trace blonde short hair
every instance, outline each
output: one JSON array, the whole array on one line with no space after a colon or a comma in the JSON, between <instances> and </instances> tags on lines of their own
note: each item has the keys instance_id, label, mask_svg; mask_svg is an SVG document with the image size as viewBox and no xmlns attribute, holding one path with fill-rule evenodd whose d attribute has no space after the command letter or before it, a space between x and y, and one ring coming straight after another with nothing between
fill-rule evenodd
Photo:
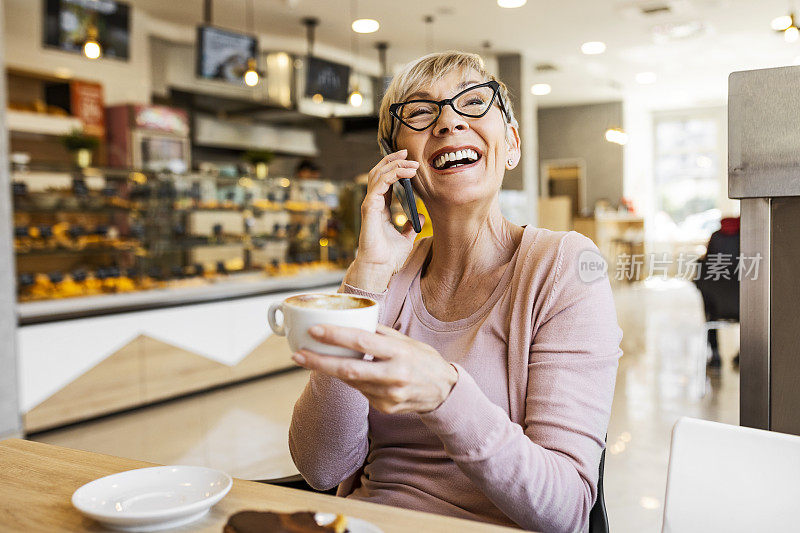
<instances>
[{"instance_id":1,"label":"blonde short hair","mask_svg":"<svg viewBox=\"0 0 800 533\"><path fill-rule=\"evenodd\" d=\"M409 63L393 78L382 99L379 111L379 117L378 138L390 140L390 146L394 147L397 130L397 123L390 114L389 108L392 103L402 102L411 94L426 86L436 82L455 71L463 71L474 70L487 81L495 80L499 83L498 99L501 109L504 113L507 124L518 127L514 114L507 87L502 81L498 80L486 71L483 59L477 54L452 50L450 51L428 54Z\"/></svg>"}]
</instances>

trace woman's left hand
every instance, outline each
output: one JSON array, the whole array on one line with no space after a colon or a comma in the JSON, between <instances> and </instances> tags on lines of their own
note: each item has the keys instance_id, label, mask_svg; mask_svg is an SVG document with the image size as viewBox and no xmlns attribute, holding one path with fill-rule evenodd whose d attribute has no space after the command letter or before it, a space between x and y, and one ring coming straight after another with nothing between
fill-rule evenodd
<instances>
[{"instance_id":1,"label":"woman's left hand","mask_svg":"<svg viewBox=\"0 0 800 533\"><path fill-rule=\"evenodd\" d=\"M309 328L309 334L319 342L345 347L372 355L375 360L371 361L324 355L302 349L292 357L300 366L336 377L361 392L373 407L384 413L393 414L414 412L421 413L436 409L448 396L458 378L457 370L429 345L415 340L387 326L378 325L376 333L353 328L328 325L320 325Z\"/></svg>"}]
</instances>

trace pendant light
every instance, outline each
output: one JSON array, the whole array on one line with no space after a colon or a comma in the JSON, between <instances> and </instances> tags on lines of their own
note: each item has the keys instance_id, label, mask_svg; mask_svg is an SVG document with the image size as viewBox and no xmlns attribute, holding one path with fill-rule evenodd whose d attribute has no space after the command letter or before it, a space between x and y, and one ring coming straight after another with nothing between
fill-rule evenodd
<instances>
[{"instance_id":1,"label":"pendant light","mask_svg":"<svg viewBox=\"0 0 800 533\"><path fill-rule=\"evenodd\" d=\"M349 104L354 107L360 107L363 102L363 96L360 92L358 82L358 74L354 72L355 79L352 91L350 93L348 100ZM357 63L358 57L358 44L357 31L353 25L353 31L351 34L351 53L354 58L354 63ZM350 9L350 16L351 20L358 20L355 18L357 11L357 0L351 0Z\"/></svg>"},{"instance_id":2,"label":"pendant light","mask_svg":"<svg viewBox=\"0 0 800 533\"><path fill-rule=\"evenodd\" d=\"M247 68L243 75L243 80L246 86L250 87L254 87L259 84L260 75L257 69L257 61L255 57L251 57L247 59ZM254 17L253 0L245 0L246 4L245 6L246 26L249 34L253 36L253 19ZM254 52L258 55L258 49Z\"/></svg>"},{"instance_id":3,"label":"pendant light","mask_svg":"<svg viewBox=\"0 0 800 533\"><path fill-rule=\"evenodd\" d=\"M386 77L388 73L387 53L388 47L388 42L381 41L376 43L375 42L375 47L378 51L378 55L382 78Z\"/></svg>"},{"instance_id":4,"label":"pendant light","mask_svg":"<svg viewBox=\"0 0 800 533\"><path fill-rule=\"evenodd\" d=\"M307 58L311 58L313 55L313 51L315 39L315 28L319 23L319 19L315 17L305 17L301 19L301 23L305 26L306 30L307 52ZM316 104L320 104L324 102L323 94L317 93L311 97L312 102Z\"/></svg>"},{"instance_id":5,"label":"pendant light","mask_svg":"<svg viewBox=\"0 0 800 533\"><path fill-rule=\"evenodd\" d=\"M433 37L433 27L434 17L431 15L426 15L423 19L425 26L425 37L426 53L432 53L434 48Z\"/></svg>"},{"instance_id":6,"label":"pendant light","mask_svg":"<svg viewBox=\"0 0 800 533\"><path fill-rule=\"evenodd\" d=\"M389 46L388 42L381 41L374 44L378 52L378 59L380 67L380 79L379 90L373 95L374 101L374 108L377 109L380 107L381 101L389 84L391 79L388 75L387 51Z\"/></svg>"},{"instance_id":7,"label":"pendant light","mask_svg":"<svg viewBox=\"0 0 800 533\"><path fill-rule=\"evenodd\" d=\"M784 30L784 38L787 43L792 43L797 41L800 36L800 29L793 24L793 25Z\"/></svg>"},{"instance_id":8,"label":"pendant light","mask_svg":"<svg viewBox=\"0 0 800 533\"><path fill-rule=\"evenodd\" d=\"M244 74L243 79L245 84L249 87L254 87L258 84L259 80L259 75L256 69L257 65L254 58L249 58L247 63L248 67Z\"/></svg>"},{"instance_id":9,"label":"pendant light","mask_svg":"<svg viewBox=\"0 0 800 533\"><path fill-rule=\"evenodd\" d=\"M360 107L363 102L363 97L359 90L357 86L356 86L349 96L349 102L351 106L356 107Z\"/></svg>"},{"instance_id":10,"label":"pendant light","mask_svg":"<svg viewBox=\"0 0 800 533\"><path fill-rule=\"evenodd\" d=\"M98 40L98 31L96 26L92 22L87 29L87 38L83 46L83 55L89 59L97 59L101 57L102 53L102 48Z\"/></svg>"},{"instance_id":11,"label":"pendant light","mask_svg":"<svg viewBox=\"0 0 800 533\"><path fill-rule=\"evenodd\" d=\"M774 18L771 22L772 29L783 34L784 40L788 43L793 43L800 39L800 30L798 27L798 20L794 11L793 5L790 4L790 9L788 14Z\"/></svg>"}]
</instances>

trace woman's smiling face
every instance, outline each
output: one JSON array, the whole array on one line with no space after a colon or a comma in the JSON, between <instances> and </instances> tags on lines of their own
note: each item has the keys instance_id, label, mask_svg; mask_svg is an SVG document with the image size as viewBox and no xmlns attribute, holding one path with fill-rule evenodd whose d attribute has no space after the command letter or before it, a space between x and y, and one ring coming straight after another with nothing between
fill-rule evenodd
<instances>
[{"instance_id":1,"label":"woman's smiling face","mask_svg":"<svg viewBox=\"0 0 800 533\"><path fill-rule=\"evenodd\" d=\"M508 124L498 105L499 95L490 110L481 118L471 118L459 115L451 106L444 106L438 119L433 125L422 131L415 131L400 123L396 139L397 149L408 149L408 159L420 162L419 170L416 178L412 180L423 201L456 205L492 199L500 188L506 168L513 168L519 160L519 139L517 129ZM410 95L406 99L440 100L452 97L465 89L486 82L476 71L453 71L438 81ZM442 165L443 155L455 152L468 150L472 159L477 155L477 161L455 166Z\"/></svg>"}]
</instances>

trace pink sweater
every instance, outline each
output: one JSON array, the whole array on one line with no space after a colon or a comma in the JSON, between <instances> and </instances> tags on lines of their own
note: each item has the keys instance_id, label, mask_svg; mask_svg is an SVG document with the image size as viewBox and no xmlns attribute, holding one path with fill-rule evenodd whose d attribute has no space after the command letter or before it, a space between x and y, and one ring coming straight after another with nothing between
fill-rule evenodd
<instances>
[{"instance_id":1,"label":"pink sweater","mask_svg":"<svg viewBox=\"0 0 800 533\"><path fill-rule=\"evenodd\" d=\"M374 410L358 391L331 377L312 371L308 385L295 405L288 442L295 465L314 488L328 489L340 484L338 494L374 502L547 532L587 530L589 512L595 500L599 463L609 418L620 351L621 334L607 277L587 284L578 277L578 258L584 250L597 250L593 243L582 235L526 227L520 246L490 298L471 317L444 323L427 312L419 288L420 273L431 246L430 239L421 240L383 294L370 293L343 283L341 291L370 296L381 303L381 322L432 346L458 369L459 379L446 400L436 410L422 414L387 415Z\"/></svg>"}]
</instances>

